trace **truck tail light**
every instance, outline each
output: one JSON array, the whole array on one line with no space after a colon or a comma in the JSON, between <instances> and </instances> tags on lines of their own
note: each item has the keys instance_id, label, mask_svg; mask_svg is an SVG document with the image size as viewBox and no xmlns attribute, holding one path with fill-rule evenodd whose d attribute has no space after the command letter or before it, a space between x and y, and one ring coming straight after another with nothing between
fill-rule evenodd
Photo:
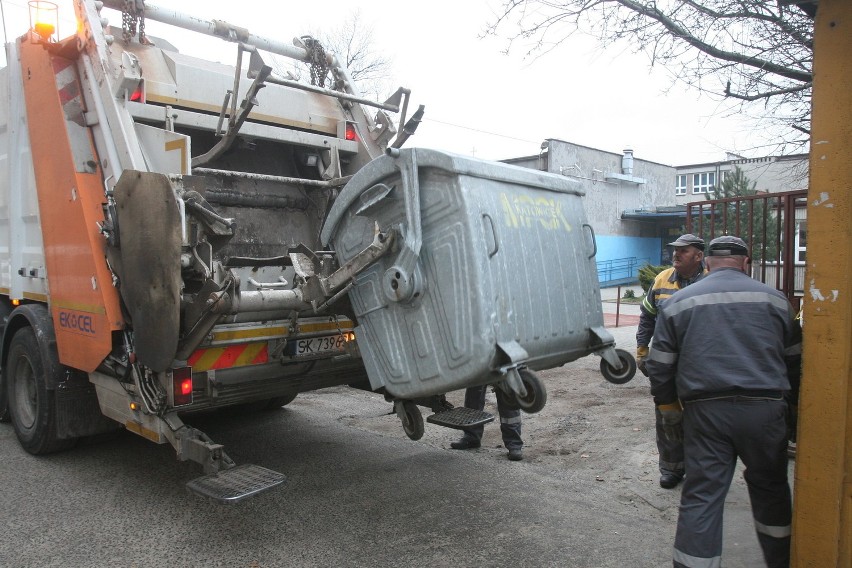
<instances>
[{"instance_id":1,"label":"truck tail light","mask_svg":"<svg viewBox=\"0 0 852 568\"><path fill-rule=\"evenodd\" d=\"M143 82L141 80L137 87L130 95L129 100L132 101L145 103L144 96Z\"/></svg>"},{"instance_id":2,"label":"truck tail light","mask_svg":"<svg viewBox=\"0 0 852 568\"><path fill-rule=\"evenodd\" d=\"M173 387L173 406L184 406L192 403L193 399L192 390L193 392L192 373L192 367L175 368L172 373Z\"/></svg>"},{"instance_id":3,"label":"truck tail light","mask_svg":"<svg viewBox=\"0 0 852 568\"><path fill-rule=\"evenodd\" d=\"M357 133L354 124L350 123L346 123L345 132L344 136L346 140L353 141L357 140Z\"/></svg>"}]
</instances>

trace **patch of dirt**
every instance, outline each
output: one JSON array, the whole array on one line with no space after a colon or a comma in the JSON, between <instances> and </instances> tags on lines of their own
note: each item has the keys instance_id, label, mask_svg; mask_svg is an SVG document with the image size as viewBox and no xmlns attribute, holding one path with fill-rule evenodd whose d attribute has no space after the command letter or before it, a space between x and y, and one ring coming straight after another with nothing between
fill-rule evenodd
<instances>
[{"instance_id":1,"label":"patch of dirt","mask_svg":"<svg viewBox=\"0 0 852 568\"><path fill-rule=\"evenodd\" d=\"M676 516L679 493L663 490L658 485L658 456L654 436L654 414L648 379L639 373L626 385L615 385L607 382L600 373L600 358L591 355L558 368L538 372L548 390L548 402L541 412L533 415L523 414L522 435L524 442L524 459L517 467L537 468L541 473L563 479L587 478L606 484L626 502L641 503ZM388 436L406 438L398 418L392 412L392 405L374 393L360 393L378 404L369 411L348 413L340 419L351 426ZM486 461L506 460L506 451L501 440L495 395L489 388L485 410L495 415L495 421L486 425L481 449L467 451ZM462 432L426 423L424 437L416 442L451 451L449 444L460 437ZM618 329L622 340L617 339L618 347L633 352L635 348L635 326ZM454 391L446 396L453 405L463 406L464 391ZM424 418L431 413L430 409L421 407Z\"/></svg>"}]
</instances>

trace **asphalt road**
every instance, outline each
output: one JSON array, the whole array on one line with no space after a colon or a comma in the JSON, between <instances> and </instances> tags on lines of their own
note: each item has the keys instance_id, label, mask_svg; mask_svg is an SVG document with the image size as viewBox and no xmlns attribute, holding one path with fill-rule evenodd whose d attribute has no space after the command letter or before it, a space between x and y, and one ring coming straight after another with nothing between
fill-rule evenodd
<instances>
[{"instance_id":1,"label":"asphalt road","mask_svg":"<svg viewBox=\"0 0 852 568\"><path fill-rule=\"evenodd\" d=\"M493 464L474 453L449 451L401 438L393 438L348 427L339 418L346 404L346 391L302 396L288 408L255 416L208 417L196 424L225 446L238 463L255 463L287 474L286 486L235 506L223 506L188 493L183 484L201 473L197 465L177 462L170 446L157 446L133 435L45 457L32 457L20 449L10 424L0 424L0 508L4 535L0 539L0 567L166 567L395 566L406 565L475 567L490 566L653 567L670 565L672 520L649 505L611 493L596 481L542 473L532 467L521 468L508 461ZM378 404L360 411L382 412L388 409Z\"/></svg>"},{"instance_id":2,"label":"asphalt road","mask_svg":"<svg viewBox=\"0 0 852 568\"><path fill-rule=\"evenodd\" d=\"M237 463L255 463L287 474L285 486L237 505L220 505L187 492L183 484L202 474L196 463L178 462L170 445L157 446L126 432L114 440L37 458L22 451L9 424L0 424L0 567L119 567L138 568L225 567L242 568L382 566L484 567L659 568L670 566L679 491L666 492L638 478L617 486L573 470L546 468L532 460L511 463L492 451L460 452L405 438L400 429L382 433L352 426L364 417L382 417L391 407L380 396L342 388L303 394L285 409L253 415L213 415L189 421L224 446ZM762 565L743 483L735 483L726 501L724 566L748 568ZM628 349L636 327L612 328L618 344Z\"/></svg>"}]
</instances>

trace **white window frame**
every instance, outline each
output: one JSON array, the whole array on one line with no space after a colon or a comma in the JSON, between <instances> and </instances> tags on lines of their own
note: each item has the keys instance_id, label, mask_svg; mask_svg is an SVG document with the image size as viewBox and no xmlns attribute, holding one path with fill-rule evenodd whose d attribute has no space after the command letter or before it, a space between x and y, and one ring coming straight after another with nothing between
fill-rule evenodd
<instances>
[{"instance_id":1,"label":"white window frame","mask_svg":"<svg viewBox=\"0 0 852 568\"><path fill-rule=\"evenodd\" d=\"M807 224L806 221L800 221L797 225L794 245L795 255L795 263L800 264L804 264L806 260L806 252L807 248L806 243ZM805 236L805 245L802 244L802 236Z\"/></svg>"},{"instance_id":2,"label":"white window frame","mask_svg":"<svg viewBox=\"0 0 852 568\"><path fill-rule=\"evenodd\" d=\"M716 185L716 176L714 171L707 172L693 173L693 183L692 194L706 194L710 189Z\"/></svg>"},{"instance_id":3,"label":"white window frame","mask_svg":"<svg viewBox=\"0 0 852 568\"><path fill-rule=\"evenodd\" d=\"M688 175L684 174L679 174L681 175L676 175L676 184L675 189L678 196L687 194L688 179Z\"/></svg>"}]
</instances>

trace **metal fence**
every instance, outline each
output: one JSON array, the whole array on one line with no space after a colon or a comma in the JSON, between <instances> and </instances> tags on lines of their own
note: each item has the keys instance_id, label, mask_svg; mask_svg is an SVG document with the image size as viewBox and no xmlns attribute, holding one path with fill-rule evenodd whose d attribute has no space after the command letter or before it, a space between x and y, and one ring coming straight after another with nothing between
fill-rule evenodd
<instances>
[{"instance_id":1,"label":"metal fence","mask_svg":"<svg viewBox=\"0 0 852 568\"><path fill-rule=\"evenodd\" d=\"M649 258L627 257L626 258L614 259L596 262L597 268L599 283L609 285L633 283L638 281L638 267L649 262Z\"/></svg>"},{"instance_id":2,"label":"metal fence","mask_svg":"<svg viewBox=\"0 0 852 568\"><path fill-rule=\"evenodd\" d=\"M702 237L708 242L715 237L725 235L735 235L744 239L751 248L753 277L782 291L797 309L800 304L804 280L804 263L798 261L796 243L798 224L806 220L807 190L794 191L728 198L687 204L686 231Z\"/></svg>"}]
</instances>

